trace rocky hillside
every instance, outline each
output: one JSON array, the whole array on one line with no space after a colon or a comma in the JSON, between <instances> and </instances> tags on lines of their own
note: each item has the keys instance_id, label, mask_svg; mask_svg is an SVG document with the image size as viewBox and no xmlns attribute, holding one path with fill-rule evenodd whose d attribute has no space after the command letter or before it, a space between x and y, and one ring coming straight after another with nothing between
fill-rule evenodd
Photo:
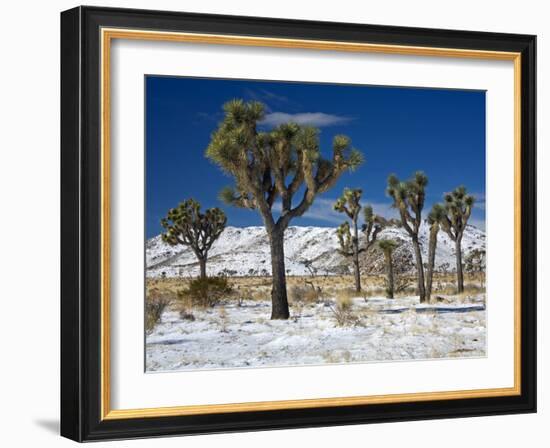
<instances>
[{"instance_id":1,"label":"rocky hillside","mask_svg":"<svg viewBox=\"0 0 550 448\"><path fill-rule=\"evenodd\" d=\"M208 275L250 276L269 275L271 271L269 245L266 232L263 227L227 227L210 251L207 267ZM308 275L312 269L319 275L334 275L351 273L349 260L339 254L336 229L327 227L288 227L285 236L285 264L288 275ZM197 261L190 249L181 246L173 247L163 243L159 235L150 239L146 243L147 277L169 276L196 276L199 270ZM410 239L402 227L388 227L379 234L378 239L390 238L400 241L401 245L395 253L396 264L400 264L402 270L413 270L413 254ZM454 251L454 244L444 232L440 232L438 238L438 249L436 255L436 267L440 269L452 271L455 264ZM465 232L462 245L464 255L477 248L485 248L485 232L473 226L468 226ZM363 255L362 269L366 273L380 273L383 268L383 257L379 251L373 250ZM427 257L428 243L428 227L425 223L421 228L420 238L425 262Z\"/></svg>"}]
</instances>

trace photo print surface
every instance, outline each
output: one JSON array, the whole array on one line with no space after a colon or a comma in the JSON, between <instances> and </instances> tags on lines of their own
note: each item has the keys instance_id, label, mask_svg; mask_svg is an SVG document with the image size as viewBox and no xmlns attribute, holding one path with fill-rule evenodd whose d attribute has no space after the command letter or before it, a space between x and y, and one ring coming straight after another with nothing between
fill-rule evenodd
<instances>
[{"instance_id":1,"label":"photo print surface","mask_svg":"<svg viewBox=\"0 0 550 448\"><path fill-rule=\"evenodd\" d=\"M145 77L146 173L145 234L145 333L146 371L273 367L477 357L486 357L485 210L486 157L486 91L157 76Z\"/></svg>"}]
</instances>

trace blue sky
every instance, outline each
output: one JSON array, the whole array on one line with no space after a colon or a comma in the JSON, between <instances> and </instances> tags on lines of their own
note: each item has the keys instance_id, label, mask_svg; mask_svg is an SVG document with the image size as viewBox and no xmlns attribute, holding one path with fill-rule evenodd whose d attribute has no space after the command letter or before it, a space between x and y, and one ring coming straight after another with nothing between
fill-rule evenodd
<instances>
[{"instance_id":1,"label":"blue sky","mask_svg":"<svg viewBox=\"0 0 550 448\"><path fill-rule=\"evenodd\" d=\"M319 127L322 152L327 158L331 153L331 141L335 134L347 134L352 140L353 146L362 151L366 161L357 171L344 174L334 188L320 196L306 215L293 221L291 225L335 226L343 221L343 216L332 210L332 205L345 186L363 189L363 204L371 203L377 213L390 217L395 213L385 192L387 176L392 172L405 179L417 170L423 170L429 177L425 215L434 202L440 201L444 193L463 183L478 199L470 222L484 229L485 206L485 92L443 89L407 88L354 85L146 76L146 233L148 238L161 233L160 219L182 200L192 197L200 202L204 208L223 207L228 217L228 225L238 226L261 225L261 218L256 211L233 208L221 203L218 198L219 191L233 181L203 156L211 135L222 117L222 104L234 98L263 101L268 111L261 127L266 130L283 122L291 121Z\"/></svg>"}]
</instances>

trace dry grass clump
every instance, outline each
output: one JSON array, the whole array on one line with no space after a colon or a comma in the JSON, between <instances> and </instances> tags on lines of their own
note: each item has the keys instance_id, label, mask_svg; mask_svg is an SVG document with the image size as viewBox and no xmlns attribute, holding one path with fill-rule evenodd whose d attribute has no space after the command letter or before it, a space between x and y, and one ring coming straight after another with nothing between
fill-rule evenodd
<instances>
[{"instance_id":1,"label":"dry grass clump","mask_svg":"<svg viewBox=\"0 0 550 448\"><path fill-rule=\"evenodd\" d=\"M232 300L238 307L246 301L270 301L272 282L271 276L230 277L230 292L223 286L219 288L197 284L198 280L188 277L162 278L147 278L146 282L148 295L162 296L173 301L171 306L180 311L182 319L193 319L192 311L198 308L212 307L222 301ZM349 275L330 276L326 275L307 276L287 276L287 285L290 304L295 317L301 316L304 309L315 303L324 303L328 306L334 306L334 299L362 297L366 302L369 297L385 297L385 277L381 275L363 275L362 279L365 289L358 294L353 287L353 276ZM452 273L435 273L433 295L434 300L446 303L472 302L474 296L482 294L485 290L481 285L480 280L465 273L466 282L464 295L456 296L456 275ZM414 275L402 275L397 278L394 292L396 297L416 296Z\"/></svg>"},{"instance_id":2,"label":"dry grass clump","mask_svg":"<svg viewBox=\"0 0 550 448\"><path fill-rule=\"evenodd\" d=\"M358 297L360 297L364 294L361 292L357 292L352 288L343 288L335 291L335 295L337 303L341 303L339 302L346 303L351 303L353 298Z\"/></svg>"},{"instance_id":3,"label":"dry grass clump","mask_svg":"<svg viewBox=\"0 0 550 448\"><path fill-rule=\"evenodd\" d=\"M348 363L353 361L353 356L349 350L343 350L338 351L328 351L322 354L323 359L326 363L331 364Z\"/></svg>"},{"instance_id":4,"label":"dry grass clump","mask_svg":"<svg viewBox=\"0 0 550 448\"><path fill-rule=\"evenodd\" d=\"M452 282L448 283L438 285L434 288L434 292L445 295L456 295L456 284ZM462 294L475 295L480 294L485 292L485 288L478 285L480 284L468 283L464 285L464 293Z\"/></svg>"},{"instance_id":5,"label":"dry grass clump","mask_svg":"<svg viewBox=\"0 0 550 448\"><path fill-rule=\"evenodd\" d=\"M336 306L330 308L337 325L341 327L348 326L356 326L361 324L361 319L354 313L353 306L353 301L352 297L346 296L339 296L336 301Z\"/></svg>"},{"instance_id":6,"label":"dry grass clump","mask_svg":"<svg viewBox=\"0 0 550 448\"><path fill-rule=\"evenodd\" d=\"M177 307L179 312L180 317L182 320L195 321L195 317L193 313L187 304L183 302L179 303L178 303Z\"/></svg>"},{"instance_id":7,"label":"dry grass clump","mask_svg":"<svg viewBox=\"0 0 550 448\"><path fill-rule=\"evenodd\" d=\"M373 297L384 296L386 293L386 288L377 286L377 287L370 288L365 290L361 292L361 296L364 298Z\"/></svg>"},{"instance_id":8,"label":"dry grass clump","mask_svg":"<svg viewBox=\"0 0 550 448\"><path fill-rule=\"evenodd\" d=\"M149 295L155 292L164 296L173 297L173 299L177 299L177 292L181 289L187 286L191 279L183 278L146 278L146 289Z\"/></svg>"},{"instance_id":9,"label":"dry grass clump","mask_svg":"<svg viewBox=\"0 0 550 448\"><path fill-rule=\"evenodd\" d=\"M317 288L310 286L295 285L290 287L289 292L289 298L292 303L302 302L303 303L315 303L321 300L322 293L320 288Z\"/></svg>"},{"instance_id":10,"label":"dry grass clump","mask_svg":"<svg viewBox=\"0 0 550 448\"><path fill-rule=\"evenodd\" d=\"M161 296L148 297L145 303L145 329L147 333L152 332L155 327L160 321L163 313L168 306L172 302L169 298Z\"/></svg>"},{"instance_id":11,"label":"dry grass clump","mask_svg":"<svg viewBox=\"0 0 550 448\"><path fill-rule=\"evenodd\" d=\"M351 311L353 306L353 303L352 296L339 296L337 300L337 308L343 311Z\"/></svg>"},{"instance_id":12,"label":"dry grass clump","mask_svg":"<svg viewBox=\"0 0 550 448\"><path fill-rule=\"evenodd\" d=\"M250 300L255 301L268 300L270 297L271 286L259 285L250 285L238 284L241 282L233 282L237 284L236 285L233 290L234 295L237 299L239 307L244 300Z\"/></svg>"},{"instance_id":13,"label":"dry grass clump","mask_svg":"<svg viewBox=\"0 0 550 448\"><path fill-rule=\"evenodd\" d=\"M221 306L218 312L218 323L221 332L226 333L228 332L228 325L229 321L227 312L225 308L226 307Z\"/></svg>"},{"instance_id":14,"label":"dry grass clump","mask_svg":"<svg viewBox=\"0 0 550 448\"><path fill-rule=\"evenodd\" d=\"M312 285L293 285L288 290L289 303L293 311L293 317L295 322L300 317L301 317L305 308L310 305L320 302L322 299L322 291L320 287L316 287Z\"/></svg>"}]
</instances>

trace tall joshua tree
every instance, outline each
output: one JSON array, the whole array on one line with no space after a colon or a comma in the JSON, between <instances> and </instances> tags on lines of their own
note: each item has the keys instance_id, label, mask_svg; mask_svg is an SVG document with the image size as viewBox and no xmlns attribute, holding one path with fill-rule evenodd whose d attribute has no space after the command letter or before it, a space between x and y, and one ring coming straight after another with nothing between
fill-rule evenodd
<instances>
[{"instance_id":1,"label":"tall joshua tree","mask_svg":"<svg viewBox=\"0 0 550 448\"><path fill-rule=\"evenodd\" d=\"M435 267L435 258L437 243L437 238L441 225L441 223L445 215L444 207L440 204L434 204L428 216L429 232L429 241L428 260L426 284L426 301L430 303L432 289L434 269Z\"/></svg>"},{"instance_id":2,"label":"tall joshua tree","mask_svg":"<svg viewBox=\"0 0 550 448\"><path fill-rule=\"evenodd\" d=\"M411 238L414 250L415 256L417 275L417 287L421 302L426 301L425 287L424 282L424 269L422 259L422 255L419 240L419 232L422 219L422 212L425 200L425 189L428 183L428 177L422 172L418 170L410 180L406 181L401 181L393 174L388 177L388 182L387 193L393 200L393 206L398 210L402 226L407 232Z\"/></svg>"},{"instance_id":3,"label":"tall joshua tree","mask_svg":"<svg viewBox=\"0 0 550 448\"><path fill-rule=\"evenodd\" d=\"M181 245L189 246L193 251L199 262L200 270L200 278L206 278L206 263L209 251L213 243L222 233L226 225L227 219L223 211L218 208L213 208L206 210L204 214L200 212L201 205L193 199L189 199L182 202L175 208L169 210L166 218L161 219L161 224L165 231L162 235L162 240L172 246Z\"/></svg>"},{"instance_id":4,"label":"tall joshua tree","mask_svg":"<svg viewBox=\"0 0 550 448\"><path fill-rule=\"evenodd\" d=\"M334 205L334 210L345 214L351 220L351 227L347 220L339 226L337 230L337 234L340 246L340 252L345 256L352 257L354 269L355 289L357 292L361 292L361 284L359 258L359 254L369 249L373 244L378 234L382 228L379 219L374 215L372 207L368 205L363 209L365 222L362 229L366 237L366 244L361 248L359 240L358 219L362 208L360 201L362 193L362 189L352 189L346 188L341 196Z\"/></svg>"},{"instance_id":5,"label":"tall joshua tree","mask_svg":"<svg viewBox=\"0 0 550 448\"><path fill-rule=\"evenodd\" d=\"M383 239L378 242L378 246L383 253L385 261L386 279L387 286L386 290L387 298L390 299L394 299L394 284L393 261L393 251L398 247L398 243L394 240L388 239Z\"/></svg>"},{"instance_id":6,"label":"tall joshua tree","mask_svg":"<svg viewBox=\"0 0 550 448\"><path fill-rule=\"evenodd\" d=\"M460 186L444 196L445 215L442 221L442 228L455 243L457 282L457 293L461 294L464 290L463 269L461 243L464 231L467 225L475 200L474 196L467 194L467 190L464 186Z\"/></svg>"},{"instance_id":7,"label":"tall joshua tree","mask_svg":"<svg viewBox=\"0 0 550 448\"><path fill-rule=\"evenodd\" d=\"M262 218L270 241L272 272L272 319L288 319L289 313L286 284L284 253L284 233L293 218L301 216L309 209L317 195L330 189L345 171L355 169L362 161L362 154L351 147L350 139L342 135L334 136L331 160L322 158L317 128L303 127L293 123L283 124L268 132L259 132L257 126L264 116L264 105L259 102L247 102L237 99L224 104L224 118L212 136L205 155L215 163L227 174L234 178L235 186L224 189L219 196L230 205L258 210ZM272 208L279 198L282 210L275 217ZM299 199L293 204L296 195Z\"/></svg>"}]
</instances>

